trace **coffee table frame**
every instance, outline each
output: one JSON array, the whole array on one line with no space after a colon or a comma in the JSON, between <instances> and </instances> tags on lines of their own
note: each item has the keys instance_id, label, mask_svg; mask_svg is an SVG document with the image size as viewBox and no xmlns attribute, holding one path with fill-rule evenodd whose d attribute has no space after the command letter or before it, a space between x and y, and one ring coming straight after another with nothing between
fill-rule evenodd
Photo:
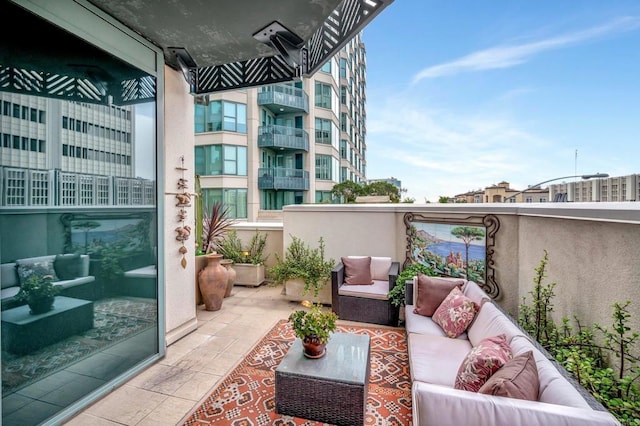
<instances>
[{"instance_id":1,"label":"coffee table frame","mask_svg":"<svg viewBox=\"0 0 640 426\"><path fill-rule=\"evenodd\" d=\"M275 396L277 413L340 425L363 425L365 416L370 370L370 336L346 333L333 333L331 339L327 345L327 354L321 359L307 359L302 352L302 345L300 339L296 340L275 372Z\"/></svg>"}]
</instances>

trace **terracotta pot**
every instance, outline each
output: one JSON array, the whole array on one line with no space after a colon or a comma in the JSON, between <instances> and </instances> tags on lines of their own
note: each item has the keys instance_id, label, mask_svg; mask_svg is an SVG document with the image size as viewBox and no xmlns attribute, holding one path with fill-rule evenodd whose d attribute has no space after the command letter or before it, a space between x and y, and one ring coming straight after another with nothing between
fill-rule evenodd
<instances>
[{"instance_id":1,"label":"terracotta pot","mask_svg":"<svg viewBox=\"0 0 640 426\"><path fill-rule=\"evenodd\" d=\"M221 264L226 268L228 272L228 276L227 289L225 293L225 298L230 296L235 283L237 274L235 270L232 266L233 265L233 261L229 259L222 259Z\"/></svg>"},{"instance_id":2,"label":"terracotta pot","mask_svg":"<svg viewBox=\"0 0 640 426\"><path fill-rule=\"evenodd\" d=\"M30 314L34 315L41 314L45 313L53 309L54 296L45 298L34 301L28 304L30 308Z\"/></svg>"},{"instance_id":3,"label":"terracotta pot","mask_svg":"<svg viewBox=\"0 0 640 426\"><path fill-rule=\"evenodd\" d=\"M222 306L222 302L228 286L228 271L220 262L223 256L220 254L210 254L206 256L207 260L207 266L198 274L198 283L202 296L206 311L218 311Z\"/></svg>"},{"instance_id":4,"label":"terracotta pot","mask_svg":"<svg viewBox=\"0 0 640 426\"><path fill-rule=\"evenodd\" d=\"M326 353L326 344L320 343L319 338L314 335L310 336L306 336L302 341L303 349L303 353L305 357L315 359L323 357Z\"/></svg>"}]
</instances>

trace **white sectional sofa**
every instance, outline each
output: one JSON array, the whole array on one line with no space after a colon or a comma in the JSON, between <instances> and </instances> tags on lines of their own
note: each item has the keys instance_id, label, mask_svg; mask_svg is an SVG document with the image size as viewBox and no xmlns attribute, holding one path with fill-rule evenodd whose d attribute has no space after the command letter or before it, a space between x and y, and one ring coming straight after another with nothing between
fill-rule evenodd
<instances>
[{"instance_id":1,"label":"white sectional sofa","mask_svg":"<svg viewBox=\"0 0 640 426\"><path fill-rule=\"evenodd\" d=\"M405 317L412 384L413 424L421 426L498 425L512 426L551 425L616 425L620 424L614 416L607 411L590 395L567 376L567 372L547 358L548 354L538 345L473 282L466 282L462 288L464 294L481 307L466 332L456 338L447 337L442 328L430 317L414 313L416 280L407 283ZM533 351L539 379L539 388L537 401L474 392L454 388L460 365L471 350L483 338L505 334L514 357L527 351Z\"/></svg>"},{"instance_id":2,"label":"white sectional sofa","mask_svg":"<svg viewBox=\"0 0 640 426\"><path fill-rule=\"evenodd\" d=\"M90 259L88 255L49 255L19 259L14 262L0 264L0 299L4 310L20 305L15 299L20 289L20 279L18 273L18 264L24 268L46 268L52 265L58 280L52 283L62 289L61 294L66 296L94 300L94 285L95 277L89 274ZM66 268L62 268L63 262Z\"/></svg>"}]
</instances>

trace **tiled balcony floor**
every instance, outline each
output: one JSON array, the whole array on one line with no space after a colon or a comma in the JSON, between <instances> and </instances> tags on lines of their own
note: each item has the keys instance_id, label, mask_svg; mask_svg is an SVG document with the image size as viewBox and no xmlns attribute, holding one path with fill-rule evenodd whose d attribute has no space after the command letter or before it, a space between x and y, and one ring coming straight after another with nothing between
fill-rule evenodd
<instances>
[{"instance_id":1,"label":"tiled balcony floor","mask_svg":"<svg viewBox=\"0 0 640 426\"><path fill-rule=\"evenodd\" d=\"M205 311L203 305L197 309L198 329L168 347L165 357L149 368L64 424L73 426L130 425L176 425L243 357L264 334L280 319L286 319L291 312L299 308L299 303L286 301L281 295L282 286L261 286L256 288L236 286L230 297L225 298L221 310L213 312Z\"/></svg>"}]
</instances>

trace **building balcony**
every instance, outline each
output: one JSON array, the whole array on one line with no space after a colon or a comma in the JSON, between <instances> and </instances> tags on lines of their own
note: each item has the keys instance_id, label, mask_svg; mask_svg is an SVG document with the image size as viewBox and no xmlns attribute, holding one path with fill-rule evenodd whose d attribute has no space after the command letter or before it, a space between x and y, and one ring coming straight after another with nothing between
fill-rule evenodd
<instances>
[{"instance_id":1,"label":"building balcony","mask_svg":"<svg viewBox=\"0 0 640 426\"><path fill-rule=\"evenodd\" d=\"M309 172L304 170L289 168L282 168L277 167L273 168L259 168L258 188L261 190L309 190Z\"/></svg>"},{"instance_id":2,"label":"building balcony","mask_svg":"<svg viewBox=\"0 0 640 426\"><path fill-rule=\"evenodd\" d=\"M267 108L276 114L302 112L309 113L309 101L308 96L302 89L287 85L280 84L263 87L258 94L258 104Z\"/></svg>"},{"instance_id":3,"label":"building balcony","mask_svg":"<svg viewBox=\"0 0 640 426\"><path fill-rule=\"evenodd\" d=\"M274 125L269 125L267 126L260 126L258 129L258 147L279 150L309 151L309 136L306 130L286 126Z\"/></svg>"}]
</instances>

